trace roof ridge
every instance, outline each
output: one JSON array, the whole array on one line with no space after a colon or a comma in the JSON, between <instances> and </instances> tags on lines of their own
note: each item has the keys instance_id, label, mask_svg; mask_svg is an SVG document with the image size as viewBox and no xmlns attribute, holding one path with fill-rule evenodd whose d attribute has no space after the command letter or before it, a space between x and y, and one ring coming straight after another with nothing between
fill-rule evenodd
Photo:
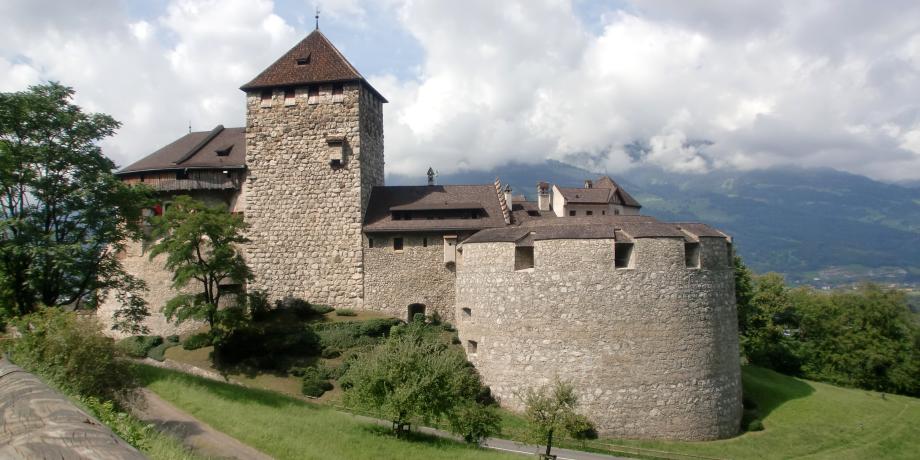
<instances>
[{"instance_id":1,"label":"roof ridge","mask_svg":"<svg viewBox=\"0 0 920 460\"><path fill-rule=\"evenodd\" d=\"M203 147L209 143L218 135L224 130L224 125L219 124L210 131L208 135L197 144L188 152L177 160L172 163L178 165L188 160L200 151Z\"/></svg>"},{"instance_id":2,"label":"roof ridge","mask_svg":"<svg viewBox=\"0 0 920 460\"><path fill-rule=\"evenodd\" d=\"M307 37L315 33L326 42L329 46L357 76L360 80L366 80L361 73L344 55L318 28L311 32Z\"/></svg>"}]
</instances>

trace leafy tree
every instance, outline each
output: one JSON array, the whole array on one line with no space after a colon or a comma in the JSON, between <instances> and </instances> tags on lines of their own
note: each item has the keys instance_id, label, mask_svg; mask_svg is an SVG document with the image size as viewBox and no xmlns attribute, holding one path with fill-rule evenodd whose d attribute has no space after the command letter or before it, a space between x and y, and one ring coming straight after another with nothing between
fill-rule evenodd
<instances>
[{"instance_id":1,"label":"leafy tree","mask_svg":"<svg viewBox=\"0 0 920 460\"><path fill-rule=\"evenodd\" d=\"M220 300L226 293L222 285L231 284L239 285L250 279L252 275L241 253L239 246L249 241L242 234L247 227L241 216L231 214L224 206L209 206L188 196L178 196L163 214L153 219L152 237L159 240L151 247L150 259L162 254L166 255L165 267L173 272L173 287L180 291L192 284L197 285L197 292L180 294L168 301L163 311L169 320L175 318L177 323L192 319L206 320L214 334L218 332Z\"/></svg>"},{"instance_id":2,"label":"leafy tree","mask_svg":"<svg viewBox=\"0 0 920 460\"><path fill-rule=\"evenodd\" d=\"M903 292L892 289L883 289L876 285L866 284L853 291L841 291L821 293L807 287L794 291L792 297L801 320L799 339L802 344L802 373L809 378L842 385L882 391L915 395L920 394L920 328L914 323Z\"/></svg>"},{"instance_id":3,"label":"leafy tree","mask_svg":"<svg viewBox=\"0 0 920 460\"><path fill-rule=\"evenodd\" d=\"M739 314L741 348L749 362L789 374L798 374L800 365L797 336L799 319L783 276L774 272L754 277L753 290L750 300L743 314Z\"/></svg>"},{"instance_id":4,"label":"leafy tree","mask_svg":"<svg viewBox=\"0 0 920 460\"><path fill-rule=\"evenodd\" d=\"M530 423L532 434L537 442L545 442L546 448L544 456L550 457L554 435L565 433L580 438L590 436L586 433L594 432L593 427L589 420L576 412L578 401L573 385L556 377L550 384L536 389L531 388L517 395L525 404L525 415Z\"/></svg>"},{"instance_id":5,"label":"leafy tree","mask_svg":"<svg viewBox=\"0 0 920 460\"><path fill-rule=\"evenodd\" d=\"M754 294L753 275L740 256L735 255L733 258L734 274L735 294L738 316L739 333L743 336L746 334L748 325L749 317L752 313L751 310L751 300Z\"/></svg>"},{"instance_id":6,"label":"leafy tree","mask_svg":"<svg viewBox=\"0 0 920 460\"><path fill-rule=\"evenodd\" d=\"M403 435L410 421L417 417L426 422L436 418L463 414L462 405L474 400L480 389L479 379L458 347L450 347L441 341L436 329L414 321L407 325L395 327L386 341L360 357L352 363L342 380L345 391L344 400L347 405L377 411L392 421L395 434L399 437ZM469 430L470 437L480 437L484 431ZM452 425L460 427L459 422Z\"/></svg>"},{"instance_id":7,"label":"leafy tree","mask_svg":"<svg viewBox=\"0 0 920 460\"><path fill-rule=\"evenodd\" d=\"M130 294L146 289L142 281L127 274L116 256L124 247L126 240L140 238L141 211L149 196L148 188L127 186L113 175L114 163L102 154L98 142L114 133L120 124L109 115L84 112L70 101L75 91L56 82L31 87L26 91L0 94L0 303L5 304L13 317L35 312L38 305L57 306L72 305L78 308L93 308L113 290L126 307L116 317L116 327L134 333L143 330L137 323L148 313L142 297Z\"/></svg>"}]
</instances>

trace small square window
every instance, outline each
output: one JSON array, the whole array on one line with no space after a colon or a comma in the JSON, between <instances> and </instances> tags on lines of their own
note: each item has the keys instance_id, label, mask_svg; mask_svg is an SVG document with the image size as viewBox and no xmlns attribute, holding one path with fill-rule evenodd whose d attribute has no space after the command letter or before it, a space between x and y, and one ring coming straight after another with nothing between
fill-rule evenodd
<instances>
[{"instance_id":1,"label":"small square window","mask_svg":"<svg viewBox=\"0 0 920 460\"><path fill-rule=\"evenodd\" d=\"M585 212L587 216L591 216L593 215L593 211L589 210Z\"/></svg>"},{"instance_id":2,"label":"small square window","mask_svg":"<svg viewBox=\"0 0 920 460\"><path fill-rule=\"evenodd\" d=\"M343 85L341 84L334 84L332 87L332 93L334 96L337 95L343 95Z\"/></svg>"},{"instance_id":3,"label":"small square window","mask_svg":"<svg viewBox=\"0 0 920 460\"><path fill-rule=\"evenodd\" d=\"M534 268L534 248L531 246L520 246L515 248L515 270L525 270Z\"/></svg>"},{"instance_id":4,"label":"small square window","mask_svg":"<svg viewBox=\"0 0 920 460\"><path fill-rule=\"evenodd\" d=\"M177 171L176 172L176 180L184 180L188 179L188 171L186 170L179 170Z\"/></svg>"},{"instance_id":5,"label":"small square window","mask_svg":"<svg viewBox=\"0 0 920 460\"><path fill-rule=\"evenodd\" d=\"M619 215L620 213L619 209L615 209L614 212L615 215Z\"/></svg>"},{"instance_id":6,"label":"small square window","mask_svg":"<svg viewBox=\"0 0 920 460\"><path fill-rule=\"evenodd\" d=\"M576 216L576 211L574 210L570 210L569 212L569 216L574 216L572 217Z\"/></svg>"},{"instance_id":7,"label":"small square window","mask_svg":"<svg viewBox=\"0 0 920 460\"><path fill-rule=\"evenodd\" d=\"M466 317L471 317L471 309L469 308L462 308L463 316Z\"/></svg>"},{"instance_id":8,"label":"small square window","mask_svg":"<svg viewBox=\"0 0 920 460\"><path fill-rule=\"evenodd\" d=\"M602 215L606 215L606 211L604 210L602 210Z\"/></svg>"},{"instance_id":9,"label":"small square window","mask_svg":"<svg viewBox=\"0 0 920 460\"><path fill-rule=\"evenodd\" d=\"M302 66L310 64L312 58L308 55L307 57L297 59L296 62L298 66Z\"/></svg>"},{"instance_id":10,"label":"small square window","mask_svg":"<svg viewBox=\"0 0 920 460\"><path fill-rule=\"evenodd\" d=\"M478 349L478 344L476 341L468 340L467 343L467 352L470 354L476 354Z\"/></svg>"},{"instance_id":11,"label":"small square window","mask_svg":"<svg viewBox=\"0 0 920 460\"><path fill-rule=\"evenodd\" d=\"M393 249L396 251L402 251L404 247L404 241L402 237L397 237L393 239Z\"/></svg>"}]
</instances>

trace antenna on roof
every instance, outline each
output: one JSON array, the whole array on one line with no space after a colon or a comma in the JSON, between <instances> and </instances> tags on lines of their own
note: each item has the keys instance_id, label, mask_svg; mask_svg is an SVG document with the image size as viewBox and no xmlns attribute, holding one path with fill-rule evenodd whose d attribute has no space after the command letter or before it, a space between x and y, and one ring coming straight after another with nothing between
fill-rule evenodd
<instances>
[{"instance_id":1,"label":"antenna on roof","mask_svg":"<svg viewBox=\"0 0 920 460\"><path fill-rule=\"evenodd\" d=\"M315 26L317 31L319 28L319 18L320 10L317 4L316 8L315 17L316 24Z\"/></svg>"},{"instance_id":2,"label":"antenna on roof","mask_svg":"<svg viewBox=\"0 0 920 460\"><path fill-rule=\"evenodd\" d=\"M191 133L192 131L192 127L191 122L189 119L188 132Z\"/></svg>"}]
</instances>

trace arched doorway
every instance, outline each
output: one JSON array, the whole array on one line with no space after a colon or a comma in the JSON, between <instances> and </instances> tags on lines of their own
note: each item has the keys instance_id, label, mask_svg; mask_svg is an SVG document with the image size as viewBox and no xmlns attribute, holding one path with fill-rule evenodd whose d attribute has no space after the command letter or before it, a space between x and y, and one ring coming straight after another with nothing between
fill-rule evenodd
<instances>
[{"instance_id":1,"label":"arched doorway","mask_svg":"<svg viewBox=\"0 0 920 460\"><path fill-rule=\"evenodd\" d=\"M424 304L418 303L414 303L409 305L408 304L407 313L407 321L411 323L417 314L425 315L426 308Z\"/></svg>"}]
</instances>

